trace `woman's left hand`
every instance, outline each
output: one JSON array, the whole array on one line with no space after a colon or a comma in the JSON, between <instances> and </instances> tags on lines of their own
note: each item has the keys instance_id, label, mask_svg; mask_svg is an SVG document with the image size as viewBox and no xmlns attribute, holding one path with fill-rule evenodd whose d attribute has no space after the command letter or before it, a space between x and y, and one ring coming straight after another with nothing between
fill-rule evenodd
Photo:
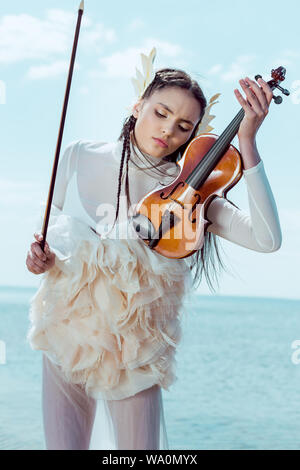
<instances>
[{"instance_id":1,"label":"woman's left hand","mask_svg":"<svg viewBox=\"0 0 300 470\"><path fill-rule=\"evenodd\" d=\"M260 86L254 81L246 77L245 80L239 80L239 82L246 95L246 101L243 97L239 90L235 89L234 91L237 99L245 111L245 114L239 128L238 135L239 140L247 141L246 140L254 141L257 131L268 113L270 104L273 96L272 91L267 82L262 79L257 79Z\"/></svg>"}]
</instances>

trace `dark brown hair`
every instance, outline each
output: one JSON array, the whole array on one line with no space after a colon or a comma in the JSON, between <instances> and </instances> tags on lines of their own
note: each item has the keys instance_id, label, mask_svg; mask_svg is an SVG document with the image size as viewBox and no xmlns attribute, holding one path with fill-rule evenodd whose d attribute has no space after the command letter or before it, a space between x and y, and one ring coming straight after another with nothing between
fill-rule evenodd
<instances>
[{"instance_id":1,"label":"dark brown hair","mask_svg":"<svg viewBox=\"0 0 300 470\"><path fill-rule=\"evenodd\" d=\"M191 141L195 136L196 130L203 117L207 105L207 101L198 83L194 80L185 72L179 69L164 68L157 71L154 78L145 91L141 98L146 99L150 97L154 92L160 89L170 87L179 87L190 91L194 97L200 104L201 112L199 119L188 141L173 153L163 158L162 160L176 162L184 152ZM197 288L201 282L204 271L206 279L211 291L215 291L211 279L211 274L218 283L217 270L214 259L216 253L219 264L218 271L222 268L226 270L220 257L216 234L206 231L204 243L201 249L189 257L190 259L190 268L194 273L193 284L193 288ZM119 200L121 189L124 162L126 154L126 173L125 188L127 200L127 208L131 204L129 192L128 171L128 162L130 158L130 138L131 134L135 146L140 150L137 143L134 132L135 124L137 119L132 115L125 119L121 133L118 139L120 142L123 138L123 146L118 183L117 204L116 216L114 226L117 220L119 212ZM150 164L152 168L159 170L157 166L152 164L142 152L141 153ZM212 273L210 273L210 263L212 268Z\"/></svg>"}]
</instances>

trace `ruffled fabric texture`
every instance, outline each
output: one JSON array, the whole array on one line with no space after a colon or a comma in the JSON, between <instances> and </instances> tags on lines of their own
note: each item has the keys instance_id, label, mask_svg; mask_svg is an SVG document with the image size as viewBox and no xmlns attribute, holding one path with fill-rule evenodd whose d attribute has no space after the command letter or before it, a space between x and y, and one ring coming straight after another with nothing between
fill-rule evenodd
<instances>
[{"instance_id":1,"label":"ruffled fabric texture","mask_svg":"<svg viewBox=\"0 0 300 470\"><path fill-rule=\"evenodd\" d=\"M192 289L190 271L185 259L171 260L160 255L147 247L141 240L100 238L87 224L60 211L56 206L52 205L47 234L47 242L56 255L56 265L43 274L39 288L30 301L29 317L31 325L26 337L32 349L41 350L55 363L59 365L68 382L82 385L89 397L114 400L126 398L157 383L166 390L176 380L175 369L176 363L175 356L176 348L181 338L181 318L184 295ZM42 216L36 229L41 232ZM44 204L40 213L44 214Z\"/></svg>"}]
</instances>

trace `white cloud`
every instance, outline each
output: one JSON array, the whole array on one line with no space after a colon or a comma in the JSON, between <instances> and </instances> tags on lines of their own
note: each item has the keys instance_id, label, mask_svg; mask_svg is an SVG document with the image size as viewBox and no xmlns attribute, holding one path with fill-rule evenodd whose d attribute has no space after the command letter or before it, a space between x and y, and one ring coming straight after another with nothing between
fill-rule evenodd
<instances>
[{"instance_id":1,"label":"white cloud","mask_svg":"<svg viewBox=\"0 0 300 470\"><path fill-rule=\"evenodd\" d=\"M66 30L66 29L71 27L75 25L77 23L73 21L77 19L77 13L65 11L66 10L56 9L49 9L47 10L46 11L46 18L49 23L53 23L56 27L58 29ZM82 25L84 25L85 16L82 19Z\"/></svg>"},{"instance_id":2,"label":"white cloud","mask_svg":"<svg viewBox=\"0 0 300 470\"><path fill-rule=\"evenodd\" d=\"M254 77L260 71L255 69L255 61L259 58L253 54L245 54L237 57L231 64L226 67L221 64L215 64L208 70L207 75L217 75L218 73L220 79L227 82L234 82L246 76ZM278 66L288 66L299 62L300 52L293 50L284 49L277 58L270 59L265 67L270 73L272 68L280 67ZM269 81L268 72L266 75L262 74L265 79Z\"/></svg>"},{"instance_id":3,"label":"white cloud","mask_svg":"<svg viewBox=\"0 0 300 470\"><path fill-rule=\"evenodd\" d=\"M32 79L36 79L51 78L56 77L62 74L67 74L69 67L69 62L61 60L62 61L57 61L52 63L38 66L34 66L30 67L27 73L27 78ZM74 65L74 69L78 69L79 66L76 62Z\"/></svg>"},{"instance_id":4,"label":"white cloud","mask_svg":"<svg viewBox=\"0 0 300 470\"><path fill-rule=\"evenodd\" d=\"M271 69L272 68L276 68L280 66L286 67L288 66L292 66L295 64L299 64L300 52L286 49L281 52L279 56L277 56L274 60L272 59Z\"/></svg>"},{"instance_id":5,"label":"white cloud","mask_svg":"<svg viewBox=\"0 0 300 470\"><path fill-rule=\"evenodd\" d=\"M207 74L209 75L213 75L217 74L222 70L223 66L221 64L217 64L213 66L208 70Z\"/></svg>"},{"instance_id":6,"label":"white cloud","mask_svg":"<svg viewBox=\"0 0 300 470\"><path fill-rule=\"evenodd\" d=\"M136 18L131 21L127 27L128 31L134 32L143 28L145 25L144 21L139 18Z\"/></svg>"},{"instance_id":7,"label":"white cloud","mask_svg":"<svg viewBox=\"0 0 300 470\"><path fill-rule=\"evenodd\" d=\"M152 47L156 47L158 55L161 56L166 56L166 58L176 58L183 54L184 50L179 44L176 44L165 41L162 41L158 39L149 37L145 41L145 45L146 49L149 49L149 53L152 48Z\"/></svg>"},{"instance_id":8,"label":"white cloud","mask_svg":"<svg viewBox=\"0 0 300 470\"><path fill-rule=\"evenodd\" d=\"M59 9L51 9L46 11L45 19L41 19L37 17L22 13L18 15L4 15L0 20L0 63L13 63L26 60L50 60L60 55L64 55L70 52L73 41L77 19L77 13L70 12ZM114 30L110 29L99 23L94 25L90 18L84 16L82 20L82 28L80 40L81 45L91 50L91 46L103 45L113 42L116 38Z\"/></svg>"},{"instance_id":9,"label":"white cloud","mask_svg":"<svg viewBox=\"0 0 300 470\"><path fill-rule=\"evenodd\" d=\"M257 57L253 55L243 55L238 57L237 57L236 61L229 66L228 70L221 74L220 77L222 80L230 82L235 81L246 76L253 75L252 73L253 66L253 62Z\"/></svg>"},{"instance_id":10,"label":"white cloud","mask_svg":"<svg viewBox=\"0 0 300 470\"><path fill-rule=\"evenodd\" d=\"M56 10L51 12L51 10L47 12L46 20L42 20L33 16L27 14L13 15L7 15L2 17L0 23L0 62L11 63L31 59L41 59L53 54L61 54L67 51L69 47L69 37L68 32L71 26L70 15L65 12ZM56 21L52 18L55 12ZM74 23L74 16L72 13L71 17Z\"/></svg>"},{"instance_id":11,"label":"white cloud","mask_svg":"<svg viewBox=\"0 0 300 470\"><path fill-rule=\"evenodd\" d=\"M95 70L90 71L90 76L95 77L99 76L104 77L130 77L135 76L135 68L142 69L140 57L141 52L148 55L154 46L159 52L160 58L174 58L179 56L182 54L183 50L181 46L152 38L145 39L144 46L138 47L131 47L125 50L115 52L110 56L99 58L100 68ZM157 64L157 60L155 58L154 69L159 68Z\"/></svg>"},{"instance_id":12,"label":"white cloud","mask_svg":"<svg viewBox=\"0 0 300 470\"><path fill-rule=\"evenodd\" d=\"M84 47L88 48L101 46L105 43L109 44L115 42L117 39L115 31L113 29L107 28L102 24L98 23L90 31L86 31L82 34L81 43Z\"/></svg>"}]
</instances>

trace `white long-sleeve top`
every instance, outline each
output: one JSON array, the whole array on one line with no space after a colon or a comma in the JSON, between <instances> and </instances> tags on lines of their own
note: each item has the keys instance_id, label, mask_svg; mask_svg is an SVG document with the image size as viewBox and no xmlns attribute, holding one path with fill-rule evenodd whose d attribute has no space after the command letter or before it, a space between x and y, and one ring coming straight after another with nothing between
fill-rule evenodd
<instances>
[{"instance_id":1,"label":"white long-sleeve top","mask_svg":"<svg viewBox=\"0 0 300 470\"><path fill-rule=\"evenodd\" d=\"M56 207L90 225L94 230L103 235L107 232L107 225L101 222L110 213L109 223L113 223L117 204L117 194L120 163L122 153L123 141L109 142L77 140L69 143L60 159L57 174L53 198L53 203ZM207 209L207 218L211 223L207 230L227 240L249 249L261 252L273 252L280 248L282 240L281 229L276 205L262 159L257 165L247 170L242 170L247 189L249 205L249 214L238 208L224 198L214 198ZM179 168L174 162L160 161L161 167L170 176L163 176L153 169L143 171L135 165L145 168L145 160L137 148L135 148L138 157L131 151L131 157L133 161L129 161L129 185L131 204L137 203L149 192L159 185L171 184L179 172ZM120 221L127 219L127 209L125 203L120 203L119 216ZM123 178L123 184L120 196L125 202L125 186ZM147 155L148 160L157 165L158 159ZM126 167L124 163L123 174L125 175Z\"/></svg>"},{"instance_id":2,"label":"white long-sleeve top","mask_svg":"<svg viewBox=\"0 0 300 470\"><path fill-rule=\"evenodd\" d=\"M175 369L175 351L181 337L181 315L183 308L183 296L193 290L190 261L193 256L180 259L170 259L161 255L135 239L109 240L105 233L105 210L116 209L120 160L122 153L122 141L110 143L79 140L68 145L59 163L47 239L50 247L57 254L55 266L44 273L40 288L31 301L30 317L32 324L28 337L32 348L41 350L53 361L58 364L71 382L85 384L85 393L97 399L120 400L134 395L157 384L167 390L176 378ZM216 198L211 202L206 214L212 224L207 228L215 234L240 245L256 251L271 252L279 248L281 243L281 231L275 202L261 161L258 165L243 172L249 198L249 216L224 198ZM129 164L129 186L131 203L135 204L158 185L169 185L181 170L175 163L163 161L147 156L158 165L162 165L168 176L157 175L157 169L147 170L147 174L135 166L142 155L138 153ZM128 220L127 207L125 203L120 210L120 226ZM125 193L124 184L121 195Z\"/></svg>"}]
</instances>

